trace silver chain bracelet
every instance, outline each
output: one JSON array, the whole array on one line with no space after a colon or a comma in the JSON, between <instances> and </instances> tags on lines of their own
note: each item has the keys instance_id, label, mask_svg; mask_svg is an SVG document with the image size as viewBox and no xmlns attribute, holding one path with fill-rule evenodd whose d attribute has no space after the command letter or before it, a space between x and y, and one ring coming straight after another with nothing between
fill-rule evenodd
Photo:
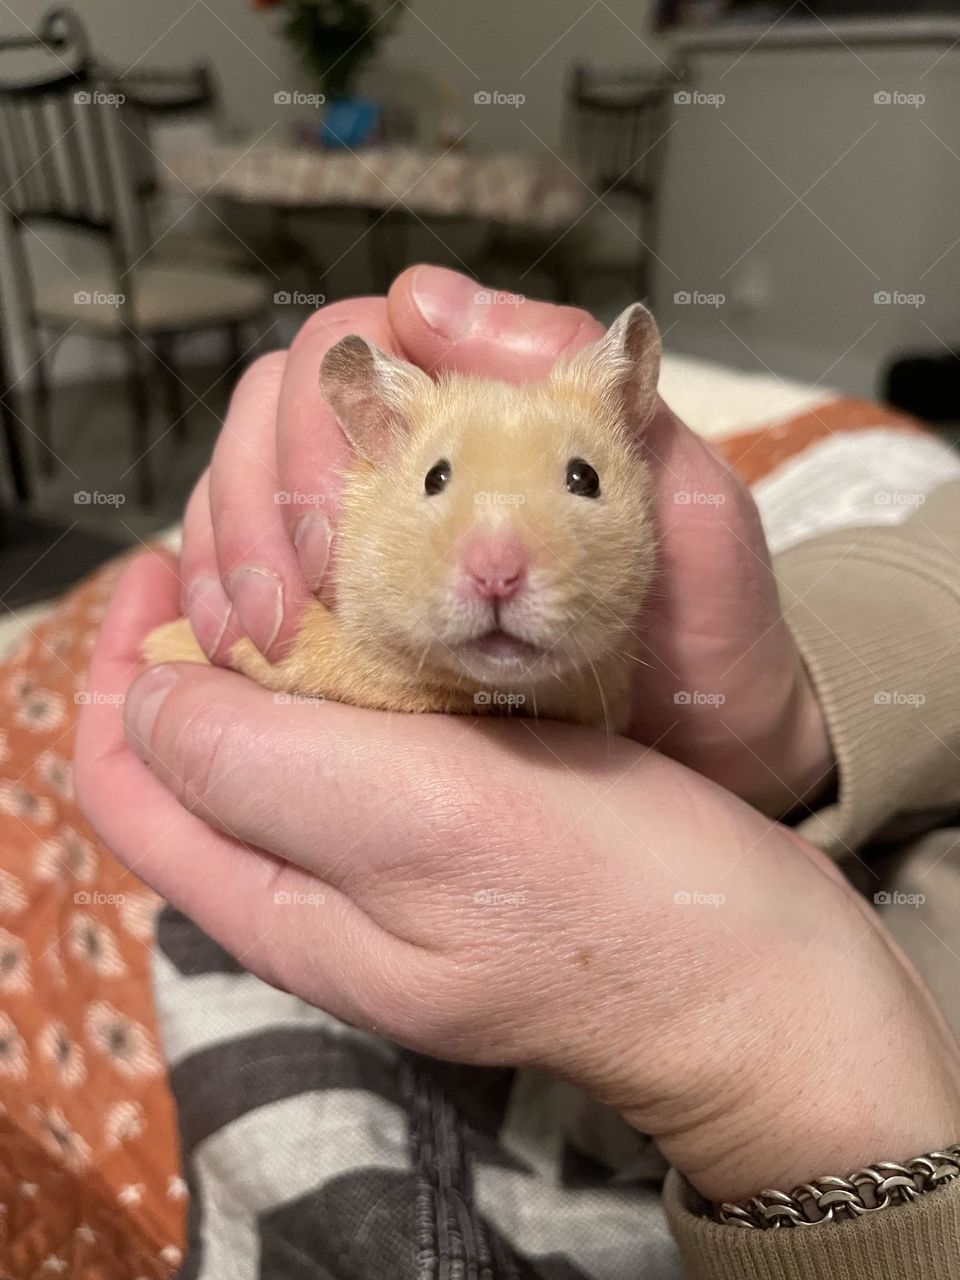
<instances>
[{"instance_id":1,"label":"silver chain bracelet","mask_svg":"<svg viewBox=\"0 0 960 1280\"><path fill-rule=\"evenodd\" d=\"M774 1190L764 1190L742 1205L723 1203L715 1208L715 1217L719 1223L753 1229L770 1229L800 1227L848 1220L907 1202L947 1184L960 1176L960 1148L960 1144L914 1158L903 1165L892 1162L877 1163L854 1171L847 1178L825 1177L797 1186L790 1195Z\"/></svg>"}]
</instances>

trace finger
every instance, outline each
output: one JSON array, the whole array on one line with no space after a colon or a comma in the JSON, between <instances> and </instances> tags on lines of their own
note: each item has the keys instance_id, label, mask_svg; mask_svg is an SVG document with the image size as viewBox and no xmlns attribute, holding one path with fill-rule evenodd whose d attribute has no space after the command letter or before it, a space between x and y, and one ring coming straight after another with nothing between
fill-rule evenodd
<instances>
[{"instance_id":1,"label":"finger","mask_svg":"<svg viewBox=\"0 0 960 1280\"><path fill-rule=\"evenodd\" d=\"M232 646L243 634L220 579L209 495L210 472L207 468L195 486L188 501L183 520L180 562L181 604L202 649L211 662L221 661Z\"/></svg>"},{"instance_id":2,"label":"finger","mask_svg":"<svg viewBox=\"0 0 960 1280\"><path fill-rule=\"evenodd\" d=\"M351 299L320 310L303 326L291 349L280 395L277 437L277 459L280 487L290 499L279 508L288 536L296 548L300 569L309 590L329 603L333 597L332 574L335 562L335 533L340 511L340 496L344 473L352 461L351 449L320 391L319 372L323 356L340 338L358 332L386 351L397 353L398 349L388 323L385 300L371 297Z\"/></svg>"},{"instance_id":3,"label":"finger","mask_svg":"<svg viewBox=\"0 0 960 1280\"><path fill-rule=\"evenodd\" d=\"M91 664L88 697L81 711L75 750L74 774L79 807L103 840L124 864L263 977L287 987L296 984L290 958L303 954L322 955L324 964L312 964L309 998L344 1017L357 1016L357 1005L346 994L352 985L374 987L377 979L359 962L355 979L349 966L355 950L365 956L375 947L375 928L352 904L295 867L285 867L269 854L236 841L186 811L126 744L122 707L131 679L143 668L138 657L144 636L155 626L177 615L177 572L172 556L149 552L136 558L123 576L110 605ZM277 947L277 937L303 939L299 946Z\"/></svg>"},{"instance_id":4,"label":"finger","mask_svg":"<svg viewBox=\"0 0 960 1280\"><path fill-rule=\"evenodd\" d=\"M210 465L209 502L220 582L232 605L238 627L267 658L276 659L285 652L296 633L302 610L309 596L281 514L282 497L277 472L276 437L280 390L288 358L282 351L260 358L246 371L237 386ZM222 637L219 646L221 652L230 647Z\"/></svg>"},{"instance_id":5,"label":"finger","mask_svg":"<svg viewBox=\"0 0 960 1280\"><path fill-rule=\"evenodd\" d=\"M545 377L559 357L571 354L603 334L603 326L582 309L534 301L485 288L467 276L438 266L421 265L408 269L396 279L387 298L389 321L406 356L430 372L456 371L520 382Z\"/></svg>"}]
</instances>

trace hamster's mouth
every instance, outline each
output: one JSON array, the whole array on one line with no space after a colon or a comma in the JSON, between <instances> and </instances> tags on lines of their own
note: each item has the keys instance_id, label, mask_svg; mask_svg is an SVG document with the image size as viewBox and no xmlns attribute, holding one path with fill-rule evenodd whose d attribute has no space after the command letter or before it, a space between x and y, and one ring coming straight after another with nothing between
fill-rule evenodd
<instances>
[{"instance_id":1,"label":"hamster's mouth","mask_svg":"<svg viewBox=\"0 0 960 1280\"><path fill-rule=\"evenodd\" d=\"M495 628L465 643L464 647L486 658L506 663L528 663L540 657L542 653L541 649L500 628Z\"/></svg>"}]
</instances>

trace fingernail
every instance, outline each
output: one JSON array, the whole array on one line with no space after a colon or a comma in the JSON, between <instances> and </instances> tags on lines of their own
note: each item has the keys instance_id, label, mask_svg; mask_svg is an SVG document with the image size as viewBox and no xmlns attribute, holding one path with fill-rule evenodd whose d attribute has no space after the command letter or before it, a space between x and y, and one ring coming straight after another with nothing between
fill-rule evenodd
<instances>
[{"instance_id":1,"label":"fingernail","mask_svg":"<svg viewBox=\"0 0 960 1280\"><path fill-rule=\"evenodd\" d=\"M212 659L216 654L228 623L232 606L217 576L211 573L200 573L186 587L186 610L194 635L207 657Z\"/></svg>"},{"instance_id":2,"label":"fingernail","mask_svg":"<svg viewBox=\"0 0 960 1280\"><path fill-rule=\"evenodd\" d=\"M475 318L479 288L475 281L457 272L445 268L430 266L421 266L415 271L411 284L411 295L416 306L429 327L448 336L459 336L469 329Z\"/></svg>"},{"instance_id":3,"label":"fingernail","mask_svg":"<svg viewBox=\"0 0 960 1280\"><path fill-rule=\"evenodd\" d=\"M247 567L233 572L227 580L227 588L242 629L259 651L266 655L278 635L283 617L282 585L278 577L268 569Z\"/></svg>"},{"instance_id":4,"label":"fingernail","mask_svg":"<svg viewBox=\"0 0 960 1280\"><path fill-rule=\"evenodd\" d=\"M322 514L303 516L297 526L294 537L294 543L303 575L311 591L317 591L321 587L329 563L332 532L328 519Z\"/></svg>"},{"instance_id":5,"label":"fingernail","mask_svg":"<svg viewBox=\"0 0 960 1280\"><path fill-rule=\"evenodd\" d=\"M161 665L149 670L136 680L127 694L124 707L125 732L131 747L141 759L148 759L154 725L164 701L179 677L176 669L169 665Z\"/></svg>"}]
</instances>

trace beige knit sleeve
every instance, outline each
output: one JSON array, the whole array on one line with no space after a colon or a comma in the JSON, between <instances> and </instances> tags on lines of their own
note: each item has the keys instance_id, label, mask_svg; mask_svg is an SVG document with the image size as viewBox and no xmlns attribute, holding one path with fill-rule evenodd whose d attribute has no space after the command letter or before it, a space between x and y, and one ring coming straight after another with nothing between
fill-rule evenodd
<instances>
[{"instance_id":1,"label":"beige knit sleeve","mask_svg":"<svg viewBox=\"0 0 960 1280\"><path fill-rule=\"evenodd\" d=\"M828 1223L807 1228L762 1231L717 1224L693 1211L686 1201L687 1190L681 1178L673 1171L667 1177L664 1199L669 1221L682 1256L686 1280L960 1280L960 1181L918 1197L910 1204L892 1207L847 1223Z\"/></svg>"},{"instance_id":2,"label":"beige knit sleeve","mask_svg":"<svg viewBox=\"0 0 960 1280\"><path fill-rule=\"evenodd\" d=\"M872 839L895 841L932 830L960 809L960 481L940 488L901 526L852 529L820 537L780 555L775 564L784 609L820 697L838 761L837 798L799 824L801 833L837 858L860 850ZM715 1224L687 1200L690 1192L676 1173L669 1174L663 1197L689 1280L953 1280L960 1280L960 1182L902 1205L847 1223L804 1229L762 1232ZM941 870L955 877L944 856ZM944 1143L957 1141L958 1134L944 1134Z\"/></svg>"},{"instance_id":3,"label":"beige knit sleeve","mask_svg":"<svg viewBox=\"0 0 960 1280\"><path fill-rule=\"evenodd\" d=\"M908 520L896 527L855 528L817 538L781 554L775 564L783 607L821 699L837 760L839 781L836 800L805 819L799 829L806 837L838 858L875 838L894 839L927 830L960 804L960 481L937 488Z\"/></svg>"}]
</instances>

